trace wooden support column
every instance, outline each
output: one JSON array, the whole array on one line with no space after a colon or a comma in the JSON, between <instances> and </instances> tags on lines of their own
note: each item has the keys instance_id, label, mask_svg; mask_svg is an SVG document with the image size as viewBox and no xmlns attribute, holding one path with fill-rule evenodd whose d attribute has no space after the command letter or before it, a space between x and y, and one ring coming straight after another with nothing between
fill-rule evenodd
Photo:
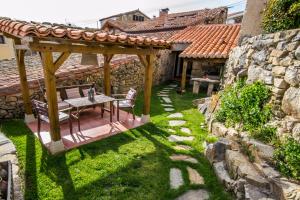
<instances>
[{"instance_id":1,"label":"wooden support column","mask_svg":"<svg viewBox=\"0 0 300 200\"><path fill-rule=\"evenodd\" d=\"M182 75L181 84L181 92L185 92L186 82L187 68L187 60L184 60L183 63Z\"/></svg>"},{"instance_id":2,"label":"wooden support column","mask_svg":"<svg viewBox=\"0 0 300 200\"><path fill-rule=\"evenodd\" d=\"M103 55L104 57L104 92L106 96L110 96L111 94L111 86L110 71L111 71L110 68L110 62L113 56L112 54L105 54Z\"/></svg>"},{"instance_id":3,"label":"wooden support column","mask_svg":"<svg viewBox=\"0 0 300 200\"><path fill-rule=\"evenodd\" d=\"M143 56L139 56L140 59L142 64L145 66L145 72L144 91L144 104L143 115L143 119L142 117L143 122L147 122L150 120L150 116L151 98L152 86L153 74L153 70L155 58L155 54L149 54L151 55Z\"/></svg>"},{"instance_id":4,"label":"wooden support column","mask_svg":"<svg viewBox=\"0 0 300 200\"><path fill-rule=\"evenodd\" d=\"M41 56L42 56L43 67L44 71L44 77L46 89L47 102L48 106L48 110L50 125L50 133L52 141L57 141L61 140L60 130L58 114L57 96L56 91L55 67L53 61L53 57L51 52L42 52Z\"/></svg>"},{"instance_id":5,"label":"wooden support column","mask_svg":"<svg viewBox=\"0 0 300 200\"><path fill-rule=\"evenodd\" d=\"M27 117L31 118L35 118L33 116L32 107L30 99L29 87L28 85L26 72L25 65L25 59L24 61L25 55L25 50L15 50L15 55L19 73L22 96L24 104L25 115L25 121L32 121L31 119L29 120L26 119ZM19 45L21 44L20 40L15 39L14 41L14 45ZM30 116L32 116L33 117L28 117Z\"/></svg>"}]
</instances>

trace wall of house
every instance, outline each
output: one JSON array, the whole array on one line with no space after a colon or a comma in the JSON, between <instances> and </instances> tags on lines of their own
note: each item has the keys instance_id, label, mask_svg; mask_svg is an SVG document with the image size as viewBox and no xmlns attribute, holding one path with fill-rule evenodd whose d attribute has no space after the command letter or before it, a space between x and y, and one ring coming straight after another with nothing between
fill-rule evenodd
<instances>
[{"instance_id":1,"label":"wall of house","mask_svg":"<svg viewBox=\"0 0 300 200\"><path fill-rule=\"evenodd\" d=\"M14 57L13 41L11 39L5 38L5 44L0 44L0 60L9 59L15 58Z\"/></svg>"},{"instance_id":2,"label":"wall of house","mask_svg":"<svg viewBox=\"0 0 300 200\"><path fill-rule=\"evenodd\" d=\"M200 59L198 60L194 60L193 63L191 75L191 78L199 78L203 77L204 73L213 74L216 76L218 76L221 68L224 67L226 60L214 59Z\"/></svg>"},{"instance_id":3,"label":"wall of house","mask_svg":"<svg viewBox=\"0 0 300 200\"><path fill-rule=\"evenodd\" d=\"M275 118L273 122L279 125L278 134L279 136L283 136L287 134L291 135L300 142L300 89L299 85L300 81L300 29L292 30L280 32L274 34L260 35L250 38L246 38L242 41L241 45L237 47L231 52L230 57L227 63L224 75L224 87L235 82L237 77L247 74L247 82L251 83L255 81L260 80L272 90L272 97L271 101Z\"/></svg>"},{"instance_id":4,"label":"wall of house","mask_svg":"<svg viewBox=\"0 0 300 200\"><path fill-rule=\"evenodd\" d=\"M133 57L133 58L124 62L117 61L111 64L111 82L113 89L113 93L125 93L132 87L140 91L143 89L144 83L144 67L140 62L137 57ZM83 68L72 68L68 71L56 74L56 78L57 86L63 86L90 83L97 83L98 91L102 91L103 85L103 68L96 66L87 66ZM0 119L22 118L24 114L23 102L19 83L9 87L0 87ZM170 54L169 50L165 50L160 52L154 67L153 78L153 85L156 85L172 78L173 65L171 64L172 60L172 56L165 56ZM34 80L29 83L31 99L42 99L42 94L40 88L44 88L43 80L38 81ZM11 61L11 65L15 66L15 59L10 61L5 61L7 66ZM1 65L0 67L0 74L1 72Z\"/></svg>"}]
</instances>

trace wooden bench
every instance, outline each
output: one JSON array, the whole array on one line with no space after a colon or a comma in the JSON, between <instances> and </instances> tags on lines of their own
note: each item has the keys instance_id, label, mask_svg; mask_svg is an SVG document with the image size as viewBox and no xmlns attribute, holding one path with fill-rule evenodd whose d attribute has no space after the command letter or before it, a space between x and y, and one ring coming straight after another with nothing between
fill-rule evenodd
<instances>
[{"instance_id":1,"label":"wooden bench","mask_svg":"<svg viewBox=\"0 0 300 200\"><path fill-rule=\"evenodd\" d=\"M191 81L193 81L193 92L194 94L198 94L199 92L199 90L201 83L208 83L207 96L211 96L213 89L215 84L219 84L220 82L219 80L215 80L207 78L192 78Z\"/></svg>"}]
</instances>

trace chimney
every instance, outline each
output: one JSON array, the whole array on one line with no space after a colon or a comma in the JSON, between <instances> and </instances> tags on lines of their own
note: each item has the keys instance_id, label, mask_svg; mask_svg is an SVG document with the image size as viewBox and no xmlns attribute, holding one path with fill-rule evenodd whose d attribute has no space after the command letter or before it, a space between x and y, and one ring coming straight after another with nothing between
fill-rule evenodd
<instances>
[{"instance_id":1,"label":"chimney","mask_svg":"<svg viewBox=\"0 0 300 200\"><path fill-rule=\"evenodd\" d=\"M164 17L168 15L169 9L170 8L163 8L165 9L161 9L159 12L159 17Z\"/></svg>"}]
</instances>

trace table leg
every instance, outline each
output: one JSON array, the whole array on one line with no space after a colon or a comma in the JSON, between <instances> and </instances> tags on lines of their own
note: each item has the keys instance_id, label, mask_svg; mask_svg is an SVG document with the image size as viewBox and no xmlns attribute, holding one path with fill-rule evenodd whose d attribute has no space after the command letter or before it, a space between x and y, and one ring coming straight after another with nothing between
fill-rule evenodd
<instances>
[{"instance_id":1,"label":"table leg","mask_svg":"<svg viewBox=\"0 0 300 200\"><path fill-rule=\"evenodd\" d=\"M80 122L80 112L78 107L77 109L77 118L78 126L78 130L81 131Z\"/></svg>"},{"instance_id":2,"label":"table leg","mask_svg":"<svg viewBox=\"0 0 300 200\"><path fill-rule=\"evenodd\" d=\"M101 104L101 118L105 117L104 116L104 104Z\"/></svg>"},{"instance_id":3,"label":"table leg","mask_svg":"<svg viewBox=\"0 0 300 200\"><path fill-rule=\"evenodd\" d=\"M211 96L214 86L214 84L213 83L209 83L207 92L207 96Z\"/></svg>"},{"instance_id":4,"label":"table leg","mask_svg":"<svg viewBox=\"0 0 300 200\"><path fill-rule=\"evenodd\" d=\"M112 122L112 111L113 103L114 102L110 101L110 122Z\"/></svg>"},{"instance_id":5,"label":"table leg","mask_svg":"<svg viewBox=\"0 0 300 200\"><path fill-rule=\"evenodd\" d=\"M194 94L198 94L199 92L200 82L196 81L194 81L193 88L193 92Z\"/></svg>"},{"instance_id":6,"label":"table leg","mask_svg":"<svg viewBox=\"0 0 300 200\"><path fill-rule=\"evenodd\" d=\"M117 121L119 121L119 101L117 101Z\"/></svg>"}]
</instances>

